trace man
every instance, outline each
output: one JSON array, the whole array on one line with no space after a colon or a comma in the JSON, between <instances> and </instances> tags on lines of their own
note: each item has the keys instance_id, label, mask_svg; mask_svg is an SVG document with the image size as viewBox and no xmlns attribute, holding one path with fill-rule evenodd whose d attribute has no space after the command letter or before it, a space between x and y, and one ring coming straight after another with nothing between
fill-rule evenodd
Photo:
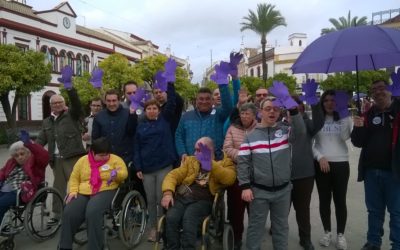
<instances>
[{"instance_id":1,"label":"man","mask_svg":"<svg viewBox=\"0 0 400 250\"><path fill-rule=\"evenodd\" d=\"M258 109L259 107L260 109L260 104L268 95L268 90L264 88L260 88L256 90L255 102L254 103Z\"/></svg>"},{"instance_id":2,"label":"man","mask_svg":"<svg viewBox=\"0 0 400 250\"><path fill-rule=\"evenodd\" d=\"M209 137L213 139L215 143L215 154L218 160L223 157L222 148L224 139L223 136L223 127L226 120L232 110L232 103L228 87L228 85L220 84L219 88L221 95L221 106L217 108L212 108L212 93L210 89L206 88L200 88L197 94L196 101L196 106L194 110L184 113L179 123L175 136L175 141L178 154L183 161L186 156L193 155L196 141L202 137Z\"/></svg>"},{"instance_id":3,"label":"man","mask_svg":"<svg viewBox=\"0 0 400 250\"><path fill-rule=\"evenodd\" d=\"M356 115L354 118L354 128L351 135L351 140L354 146L362 148L359 163L358 181L364 181L365 195L365 201L368 212L368 222L367 243L363 246L362 250L379 250L382 242L383 229L386 207L390 215L390 239L392 242L392 249L400 249L400 148L399 137L400 115L400 100L391 100L391 94L387 89L387 82L383 80L377 80L372 83L371 89L371 93L374 103L370 109L361 117Z\"/></svg>"},{"instance_id":4,"label":"man","mask_svg":"<svg viewBox=\"0 0 400 250\"><path fill-rule=\"evenodd\" d=\"M53 95L50 99L51 115L43 121L41 130L37 138L36 142L44 146L44 145L48 144L48 151L50 160L49 163L53 171L54 177L53 187L57 189L60 193L61 197L66 197L66 192L67 184L74 165L79 158L86 153L81 138L81 126L80 122L81 112L81 104L75 88L65 89L69 97L70 103L69 109L65 104L64 98L60 95ZM58 206L56 201L53 206L53 213L59 215L61 212L61 207ZM50 224L58 222L54 219L50 219L48 223Z\"/></svg>"},{"instance_id":5,"label":"man","mask_svg":"<svg viewBox=\"0 0 400 250\"><path fill-rule=\"evenodd\" d=\"M135 94L138 87L137 83L133 81L127 81L129 82L125 83L123 88L124 92L124 97L125 101L122 104L123 108L125 108L129 109L130 103L130 96Z\"/></svg>"},{"instance_id":6,"label":"man","mask_svg":"<svg viewBox=\"0 0 400 250\"><path fill-rule=\"evenodd\" d=\"M101 137L105 137L110 141L112 153L117 155L123 159L127 165L132 161L133 153L133 138L136 130L137 120L136 113L129 109L123 108L120 102L120 96L117 90L108 90L105 94L105 102L106 108L99 112L95 117L93 123L92 139L94 140Z\"/></svg>"},{"instance_id":7,"label":"man","mask_svg":"<svg viewBox=\"0 0 400 250\"><path fill-rule=\"evenodd\" d=\"M212 94L213 104L214 107L217 107L221 105L221 98L219 89L218 88L214 90Z\"/></svg>"},{"instance_id":8,"label":"man","mask_svg":"<svg viewBox=\"0 0 400 250\"><path fill-rule=\"evenodd\" d=\"M85 118L85 124L86 130L87 132L82 135L82 140L86 142L87 148L91 148L90 147L92 141L91 139L92 129L94 117L99 111L101 111L103 106L102 101L99 97L96 97L92 99L90 103L90 111L91 111L89 116Z\"/></svg>"}]
</instances>

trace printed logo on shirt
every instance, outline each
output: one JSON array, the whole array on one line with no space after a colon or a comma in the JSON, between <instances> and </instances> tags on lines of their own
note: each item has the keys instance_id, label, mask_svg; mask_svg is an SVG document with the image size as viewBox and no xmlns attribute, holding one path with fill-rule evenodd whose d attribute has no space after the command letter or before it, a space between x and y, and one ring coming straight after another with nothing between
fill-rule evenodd
<instances>
[{"instance_id":1,"label":"printed logo on shirt","mask_svg":"<svg viewBox=\"0 0 400 250\"><path fill-rule=\"evenodd\" d=\"M215 115L216 113L216 109L212 109L211 114L211 115Z\"/></svg>"},{"instance_id":2,"label":"printed logo on shirt","mask_svg":"<svg viewBox=\"0 0 400 250\"><path fill-rule=\"evenodd\" d=\"M382 121L381 117L377 116L373 118L372 122L374 125L378 125L382 123Z\"/></svg>"},{"instance_id":3,"label":"printed logo on shirt","mask_svg":"<svg viewBox=\"0 0 400 250\"><path fill-rule=\"evenodd\" d=\"M136 112L137 115L141 115L143 112L143 110L141 109L137 109Z\"/></svg>"},{"instance_id":4,"label":"printed logo on shirt","mask_svg":"<svg viewBox=\"0 0 400 250\"><path fill-rule=\"evenodd\" d=\"M101 166L101 170L104 171L108 171L110 168L110 166L106 164L106 165Z\"/></svg>"},{"instance_id":5,"label":"printed logo on shirt","mask_svg":"<svg viewBox=\"0 0 400 250\"><path fill-rule=\"evenodd\" d=\"M337 122L325 122L324 126L321 130L322 133L329 134L339 134L341 130L341 127L339 123Z\"/></svg>"},{"instance_id":6,"label":"printed logo on shirt","mask_svg":"<svg viewBox=\"0 0 400 250\"><path fill-rule=\"evenodd\" d=\"M283 135L283 131L280 129L275 132L275 137L277 138L281 138Z\"/></svg>"}]
</instances>

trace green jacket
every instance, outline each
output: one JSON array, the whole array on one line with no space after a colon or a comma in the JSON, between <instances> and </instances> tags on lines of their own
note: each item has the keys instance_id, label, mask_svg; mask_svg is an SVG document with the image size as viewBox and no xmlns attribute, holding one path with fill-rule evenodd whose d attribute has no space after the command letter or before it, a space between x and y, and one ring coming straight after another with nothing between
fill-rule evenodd
<instances>
[{"instance_id":1,"label":"green jacket","mask_svg":"<svg viewBox=\"0 0 400 250\"><path fill-rule=\"evenodd\" d=\"M59 150L59 154L61 158L68 158L82 155L86 153L82 142L81 133L81 127L80 120L82 112L81 111L81 104L78 96L76 90L73 88L67 91L70 101L70 105L69 109L61 114L55 119L52 115L45 119L42 124L42 128L37 138L36 142L44 146L44 145L48 144L48 151L50 158L50 165L54 164L54 155L56 144Z\"/></svg>"}]
</instances>

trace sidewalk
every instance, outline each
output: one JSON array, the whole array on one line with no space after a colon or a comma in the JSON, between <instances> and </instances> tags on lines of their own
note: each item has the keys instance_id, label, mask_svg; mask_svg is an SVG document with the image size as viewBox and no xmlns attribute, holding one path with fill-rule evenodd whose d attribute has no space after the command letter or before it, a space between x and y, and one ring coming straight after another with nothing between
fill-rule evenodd
<instances>
[{"instance_id":1,"label":"sidewalk","mask_svg":"<svg viewBox=\"0 0 400 250\"><path fill-rule=\"evenodd\" d=\"M350 157L351 174L348 187L347 201L348 213L348 217L345 236L347 238L349 250L357 250L362 247L366 240L367 218L366 208L364 202L364 194L363 183L356 182L357 172L357 168L359 153L359 149L354 148L349 145ZM336 249L334 243L328 248L318 246L318 239L322 236L323 232L322 224L319 215L318 195L315 185L311 203L311 214L312 240L316 248L330 250ZM58 235L53 239L40 243L35 243L28 238L24 232L16 237L16 250L28 249L35 250L52 250L56 249L58 239ZM289 224L290 228L289 237L289 250L302 250L298 243L298 232L293 209L292 208L289 218ZM383 244L381 249L390 249L388 225L389 217L387 214L385 224L385 234L383 238ZM0 147L0 166L2 166L8 158L8 153L7 149ZM272 249L271 236L266 233L263 243L262 249ZM126 249L117 238L110 242L110 249ZM142 243L135 249L140 250L146 250L153 249L153 244L147 243L145 237ZM46 173L46 178L51 185L52 181L52 173L49 167ZM336 221L332 219L332 232L336 232ZM334 208L332 202L332 218L334 217ZM73 249L86 249L86 246ZM266 228L270 228L269 221ZM336 234L333 238L336 239Z\"/></svg>"}]
</instances>

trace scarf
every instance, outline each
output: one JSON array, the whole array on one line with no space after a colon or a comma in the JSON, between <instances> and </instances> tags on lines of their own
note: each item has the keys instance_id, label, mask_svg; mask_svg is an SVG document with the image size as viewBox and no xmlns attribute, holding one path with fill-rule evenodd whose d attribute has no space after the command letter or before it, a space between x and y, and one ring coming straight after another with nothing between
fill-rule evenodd
<instances>
[{"instance_id":1,"label":"scarf","mask_svg":"<svg viewBox=\"0 0 400 250\"><path fill-rule=\"evenodd\" d=\"M102 182L100 175L99 168L101 166L108 162L109 159L102 161L96 161L94 158L94 156L93 151L89 151L88 156L88 158L91 170L90 183L92 187L92 195L96 194L99 190L101 186Z\"/></svg>"}]
</instances>

